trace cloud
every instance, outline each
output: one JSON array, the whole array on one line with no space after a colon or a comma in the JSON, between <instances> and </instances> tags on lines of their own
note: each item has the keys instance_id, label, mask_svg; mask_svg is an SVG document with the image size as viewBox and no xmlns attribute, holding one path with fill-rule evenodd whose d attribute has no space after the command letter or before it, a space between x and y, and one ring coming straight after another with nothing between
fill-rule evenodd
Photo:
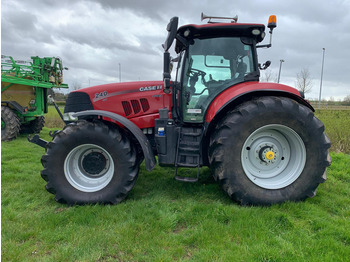
<instances>
[{"instance_id":1,"label":"cloud","mask_svg":"<svg viewBox=\"0 0 350 262\"><path fill-rule=\"evenodd\" d=\"M274 32L272 48L259 50L259 62L272 61L271 70L278 72L280 59L284 59L281 75L281 82L293 86L296 75L302 68L308 68L314 79L314 90L316 94L321 72L322 47L326 48L324 75L324 96L347 96L350 92L348 85L350 78L347 72L348 57L350 57L350 33L347 27L350 23L350 2L338 0L330 2L312 0L278 1L274 0L260 1L256 0L248 1L243 0L231 1L222 0L212 1L206 0L196 1L180 0L174 1L152 0L145 1L131 0L99 0L73 1L67 0L55 1L51 0L45 1L38 0L26 1L13 0L2 2L2 54L11 55L19 59L29 59L32 55L47 56L58 56L62 58L64 65L70 68L63 76L68 85L80 80L83 86L91 84L119 81L119 64L121 65L123 81L142 80L160 80L162 76L162 45L167 34L165 28L171 16L180 16L180 25L190 23L200 23L200 12L216 16L239 16L239 22L248 23L266 23L270 14L277 15L277 27ZM264 41L268 42L268 35Z\"/></svg>"}]
</instances>

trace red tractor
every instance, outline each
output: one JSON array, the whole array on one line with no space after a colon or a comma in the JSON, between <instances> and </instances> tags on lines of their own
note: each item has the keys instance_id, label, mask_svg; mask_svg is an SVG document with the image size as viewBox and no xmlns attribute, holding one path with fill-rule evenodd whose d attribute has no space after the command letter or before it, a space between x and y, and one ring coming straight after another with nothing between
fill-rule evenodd
<instances>
[{"instance_id":1,"label":"red tractor","mask_svg":"<svg viewBox=\"0 0 350 262\"><path fill-rule=\"evenodd\" d=\"M198 177L184 177L177 174L177 167L193 167L198 169L203 166L209 166L215 178L229 197L243 205L268 205L290 201L299 201L315 195L318 185L326 180L326 169L331 163L329 152L330 142L324 131L324 124L314 116L312 107L296 89L285 85L259 82L260 71L269 66L269 61L262 65L258 63L257 48L272 46L270 37L270 44L260 45L265 35L265 25L237 23L237 17L228 22L211 22L215 18L202 15L202 19L211 18L208 24L178 26L178 17L173 17L167 27L168 36L164 44L164 66L163 81L132 82L101 85L74 91L69 94L64 113L64 119L67 124L63 130L54 132L52 143L37 138L32 141L46 148L46 153L42 158L43 169L41 175L47 182L46 189L55 195L56 201L68 204L118 203L126 197L136 182L140 164L144 160L147 171L152 170L156 164L156 155L160 166L175 166L175 180L193 182L198 181ZM172 60L168 51L176 38L175 50L179 57ZM171 65L177 61L176 80L170 81ZM276 23L276 17L271 15L268 26L271 35Z\"/></svg>"}]
</instances>

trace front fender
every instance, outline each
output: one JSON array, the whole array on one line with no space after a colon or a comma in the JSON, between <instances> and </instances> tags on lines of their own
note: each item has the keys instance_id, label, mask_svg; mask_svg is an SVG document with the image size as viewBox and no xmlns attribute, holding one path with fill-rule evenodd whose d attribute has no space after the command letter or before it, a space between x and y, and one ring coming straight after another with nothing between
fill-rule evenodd
<instances>
[{"instance_id":1,"label":"front fender","mask_svg":"<svg viewBox=\"0 0 350 262\"><path fill-rule=\"evenodd\" d=\"M126 118L117 114L106 111L100 110L86 110L88 111L84 111L78 112L73 114L73 117L90 116L94 115L95 116L101 116L109 118L114 120L127 128L135 137L141 146L142 149L144 154L145 160L146 169L150 171L153 169L156 164L156 160L150 143L146 136L143 133L140 128L139 129L136 125Z\"/></svg>"}]
</instances>

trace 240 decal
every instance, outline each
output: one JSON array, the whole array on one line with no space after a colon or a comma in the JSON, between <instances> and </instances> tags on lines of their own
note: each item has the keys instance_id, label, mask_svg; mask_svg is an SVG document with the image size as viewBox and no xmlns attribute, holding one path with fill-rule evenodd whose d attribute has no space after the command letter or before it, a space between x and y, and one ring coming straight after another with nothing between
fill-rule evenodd
<instances>
[{"instance_id":1,"label":"240 decal","mask_svg":"<svg viewBox=\"0 0 350 262\"><path fill-rule=\"evenodd\" d=\"M98 93L95 94L95 99L97 99L105 97L108 95L108 92L106 91Z\"/></svg>"}]
</instances>

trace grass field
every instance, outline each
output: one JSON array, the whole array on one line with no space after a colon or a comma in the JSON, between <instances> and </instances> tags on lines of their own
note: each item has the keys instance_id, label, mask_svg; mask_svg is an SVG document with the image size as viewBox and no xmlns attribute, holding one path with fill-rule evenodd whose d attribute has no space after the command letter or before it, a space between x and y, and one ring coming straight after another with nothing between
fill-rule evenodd
<instances>
[{"instance_id":1,"label":"grass field","mask_svg":"<svg viewBox=\"0 0 350 262\"><path fill-rule=\"evenodd\" d=\"M331 151L340 152L350 154L350 110L316 110L315 114L324 124L326 128L326 132L330 139L332 144Z\"/></svg>"},{"instance_id":2,"label":"grass field","mask_svg":"<svg viewBox=\"0 0 350 262\"><path fill-rule=\"evenodd\" d=\"M156 167L154 171L147 173L143 163L136 185L126 200L119 205L70 207L56 203L51 195L44 188L45 182L40 176L41 165L40 158L45 150L27 142L25 136L20 136L17 140L7 143L2 143L1 149L2 215L2 261L349 261L350 255L350 155L336 152L349 152L349 113L320 111L317 115L325 123L327 134L334 140L339 141L337 146L332 148L333 163L328 169L328 181L320 185L316 197L300 203L287 203L270 207L241 207L231 202L212 179L208 169L202 168L200 174L200 182L193 184L176 182L173 178L174 169ZM47 141L49 128L44 128L41 134Z\"/></svg>"}]
</instances>

